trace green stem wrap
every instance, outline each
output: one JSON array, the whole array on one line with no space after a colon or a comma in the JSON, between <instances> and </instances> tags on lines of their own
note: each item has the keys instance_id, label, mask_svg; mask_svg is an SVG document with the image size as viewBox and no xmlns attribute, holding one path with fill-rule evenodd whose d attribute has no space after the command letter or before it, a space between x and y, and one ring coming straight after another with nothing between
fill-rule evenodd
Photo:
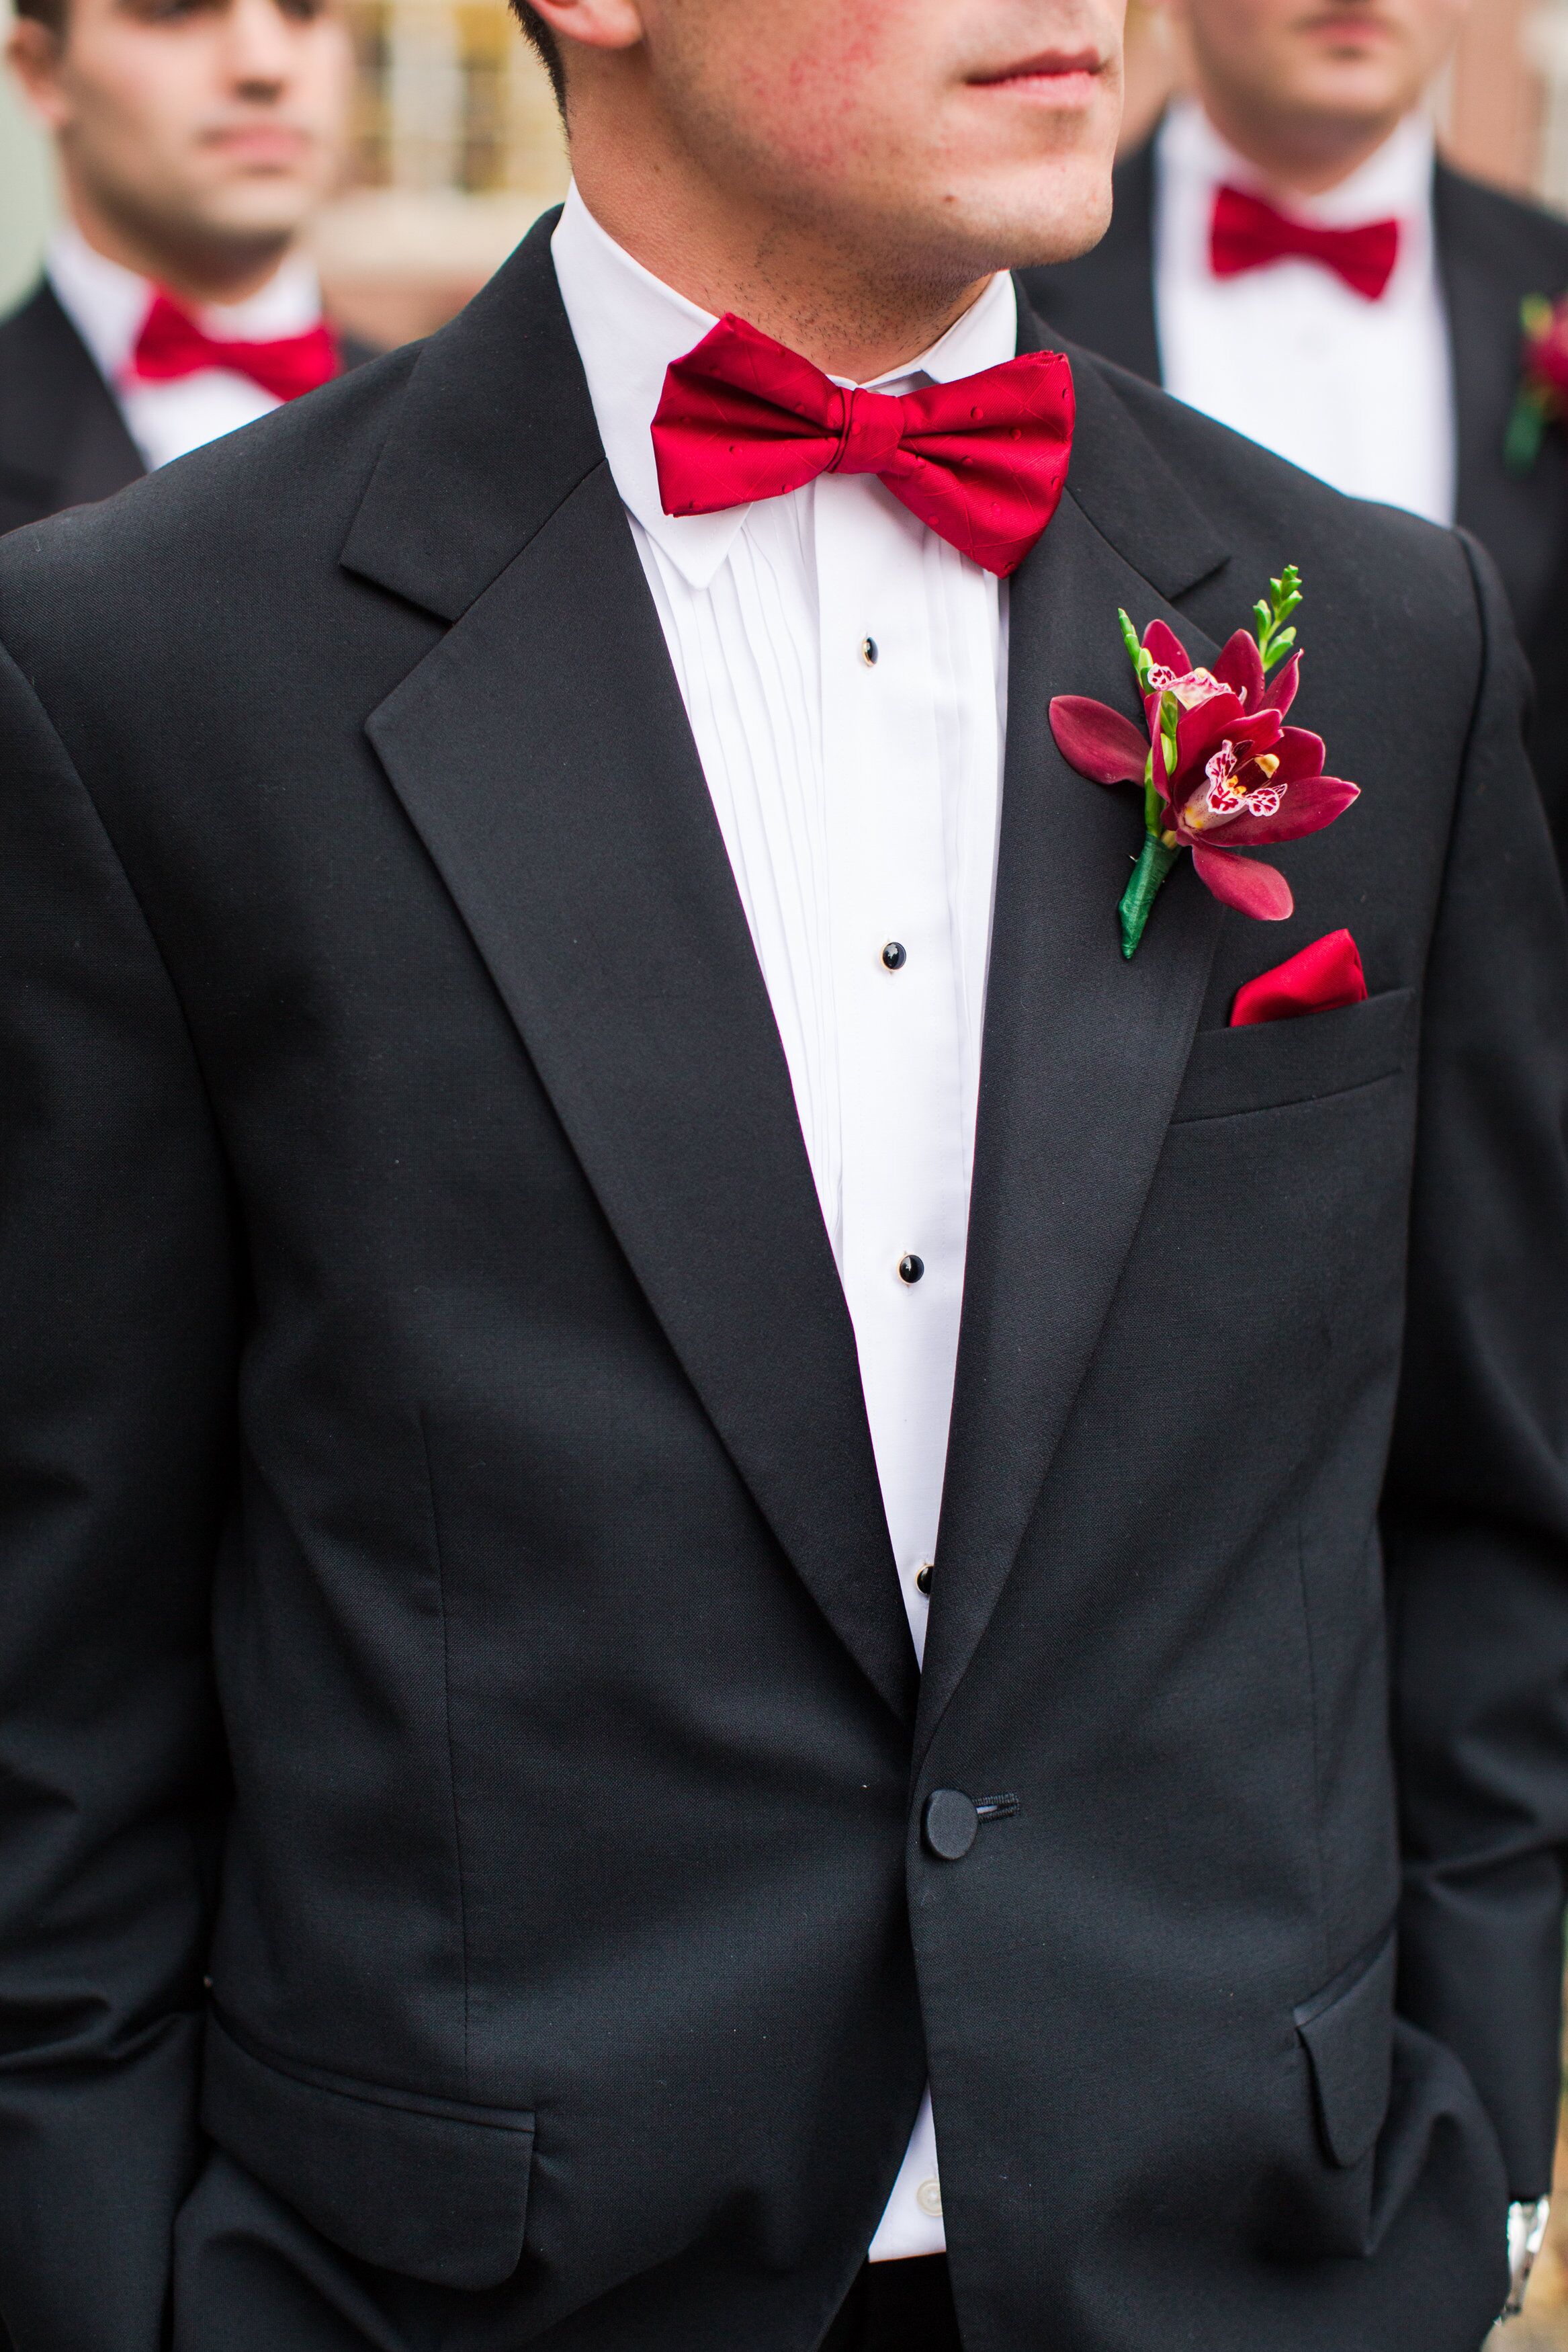
<instances>
[{"instance_id":1,"label":"green stem wrap","mask_svg":"<svg viewBox=\"0 0 1568 2352\"><path fill-rule=\"evenodd\" d=\"M1546 405L1529 385L1520 388L1508 424L1503 450L1505 468L1519 478L1530 475L1539 456L1548 419Z\"/></svg>"},{"instance_id":2,"label":"green stem wrap","mask_svg":"<svg viewBox=\"0 0 1568 2352\"><path fill-rule=\"evenodd\" d=\"M1155 898L1181 851L1179 846L1167 846L1153 833L1146 833L1134 869L1119 906L1124 958L1130 959L1138 946Z\"/></svg>"}]
</instances>

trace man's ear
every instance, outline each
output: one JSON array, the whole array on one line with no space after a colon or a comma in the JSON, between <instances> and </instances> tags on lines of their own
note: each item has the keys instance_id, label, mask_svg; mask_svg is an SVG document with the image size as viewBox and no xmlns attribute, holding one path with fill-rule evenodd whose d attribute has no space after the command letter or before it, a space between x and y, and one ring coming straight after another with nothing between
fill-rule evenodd
<instances>
[{"instance_id":1,"label":"man's ear","mask_svg":"<svg viewBox=\"0 0 1568 2352\"><path fill-rule=\"evenodd\" d=\"M70 114L60 88L59 68L64 47L63 37L36 18L21 17L15 21L5 45L5 58L30 106L51 132L57 132L65 127Z\"/></svg>"},{"instance_id":2,"label":"man's ear","mask_svg":"<svg viewBox=\"0 0 1568 2352\"><path fill-rule=\"evenodd\" d=\"M640 0L530 0L535 13L561 41L605 50L631 48L643 39L644 26Z\"/></svg>"}]
</instances>

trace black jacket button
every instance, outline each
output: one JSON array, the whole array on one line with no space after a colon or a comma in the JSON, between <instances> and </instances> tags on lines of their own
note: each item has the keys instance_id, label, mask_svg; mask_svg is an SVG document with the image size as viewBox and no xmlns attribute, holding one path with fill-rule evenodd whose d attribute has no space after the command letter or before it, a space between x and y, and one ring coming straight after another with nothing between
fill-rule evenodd
<instances>
[{"instance_id":1,"label":"black jacket button","mask_svg":"<svg viewBox=\"0 0 1568 2352\"><path fill-rule=\"evenodd\" d=\"M977 1834L978 1818L974 1802L961 1791L941 1788L929 1796L924 1811L924 1838L930 1852L939 1859L956 1862L967 1855Z\"/></svg>"}]
</instances>

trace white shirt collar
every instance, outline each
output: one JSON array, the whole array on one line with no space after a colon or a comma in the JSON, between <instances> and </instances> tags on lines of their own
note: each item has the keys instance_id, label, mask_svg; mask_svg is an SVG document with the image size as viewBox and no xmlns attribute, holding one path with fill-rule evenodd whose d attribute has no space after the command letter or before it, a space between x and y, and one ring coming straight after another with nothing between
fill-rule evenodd
<instances>
[{"instance_id":1,"label":"white shirt collar","mask_svg":"<svg viewBox=\"0 0 1568 2352\"><path fill-rule=\"evenodd\" d=\"M1435 153L1431 119L1420 109L1406 117L1382 146L1345 180L1317 197L1291 195L1287 207L1293 215L1331 226L1348 226L1393 216L1412 226L1430 221ZM1170 107L1160 134L1161 163L1189 180L1205 183L1210 192L1226 182L1257 193L1284 208L1279 194L1258 167L1231 149L1196 100L1178 100Z\"/></svg>"},{"instance_id":2,"label":"white shirt collar","mask_svg":"<svg viewBox=\"0 0 1568 2352\"><path fill-rule=\"evenodd\" d=\"M651 434L668 365L700 341L717 320L643 268L600 226L573 184L552 238L552 254L564 305L582 363L610 471L624 505L692 586L706 587L723 563L750 509L745 506L700 516L667 517L661 505ZM877 389L907 389L920 377L946 383L1013 358L1017 351L1017 301L1011 276L1003 271L993 278L977 300L929 351L903 369L875 380Z\"/></svg>"},{"instance_id":3,"label":"white shirt collar","mask_svg":"<svg viewBox=\"0 0 1568 2352\"><path fill-rule=\"evenodd\" d=\"M123 378L156 289L151 280L100 254L68 218L55 230L48 243L46 266L50 286L107 382L116 384ZM290 255L259 291L241 303L203 306L195 314L201 326L216 339L265 341L309 331L321 318L319 282L313 266L303 255Z\"/></svg>"}]
</instances>

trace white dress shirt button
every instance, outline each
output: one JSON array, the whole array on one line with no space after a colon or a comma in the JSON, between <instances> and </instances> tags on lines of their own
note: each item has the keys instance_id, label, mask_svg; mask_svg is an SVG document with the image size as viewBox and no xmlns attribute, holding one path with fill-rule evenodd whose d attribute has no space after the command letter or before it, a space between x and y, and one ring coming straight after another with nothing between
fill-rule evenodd
<instances>
[{"instance_id":1,"label":"white dress shirt button","mask_svg":"<svg viewBox=\"0 0 1568 2352\"><path fill-rule=\"evenodd\" d=\"M922 2211L931 2218L939 2218L942 2213L942 2199L939 2179L928 2178L920 2182L915 2192L915 2199Z\"/></svg>"},{"instance_id":2,"label":"white dress shirt button","mask_svg":"<svg viewBox=\"0 0 1568 2352\"><path fill-rule=\"evenodd\" d=\"M867 635L861 642L860 652L862 660L868 667L874 667L879 657L879 649L875 639Z\"/></svg>"}]
</instances>

